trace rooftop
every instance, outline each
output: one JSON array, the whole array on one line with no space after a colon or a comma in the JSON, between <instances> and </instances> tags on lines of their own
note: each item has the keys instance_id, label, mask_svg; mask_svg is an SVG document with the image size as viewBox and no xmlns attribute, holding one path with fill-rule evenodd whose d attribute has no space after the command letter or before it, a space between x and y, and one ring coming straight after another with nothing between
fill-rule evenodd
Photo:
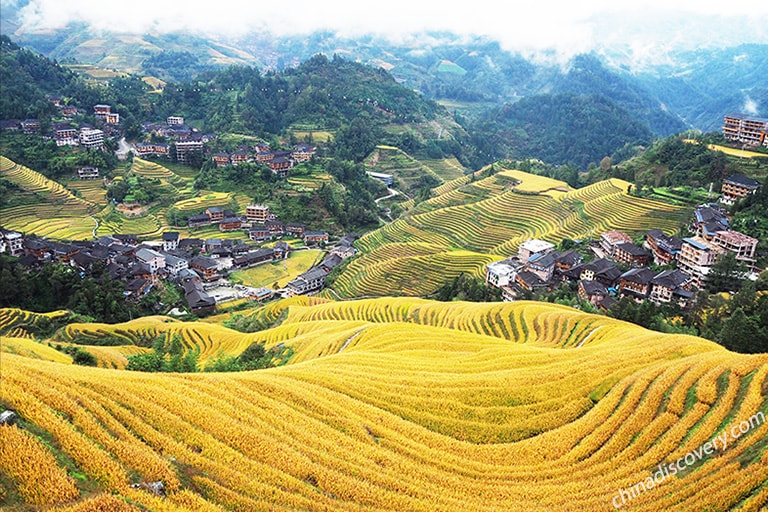
<instances>
[{"instance_id":1,"label":"rooftop","mask_svg":"<svg viewBox=\"0 0 768 512\"><path fill-rule=\"evenodd\" d=\"M632 256L644 256L648 255L648 251L641 247L635 245L631 243L622 243L618 245L617 244L617 248L625 252L626 252Z\"/></svg>"},{"instance_id":2,"label":"rooftop","mask_svg":"<svg viewBox=\"0 0 768 512\"><path fill-rule=\"evenodd\" d=\"M520 244L522 248L530 252L535 253L553 249L555 245L549 242L537 239L530 239Z\"/></svg>"},{"instance_id":3,"label":"rooftop","mask_svg":"<svg viewBox=\"0 0 768 512\"><path fill-rule=\"evenodd\" d=\"M630 270L626 272L621 275L621 279L636 283L645 284L650 282L654 277L653 272L649 269L645 267L640 268L635 268Z\"/></svg>"},{"instance_id":4,"label":"rooftop","mask_svg":"<svg viewBox=\"0 0 768 512\"><path fill-rule=\"evenodd\" d=\"M741 175L733 175L723 180L725 183L729 183L739 185L751 189L755 189L761 186L761 182L757 180Z\"/></svg>"},{"instance_id":5,"label":"rooftop","mask_svg":"<svg viewBox=\"0 0 768 512\"><path fill-rule=\"evenodd\" d=\"M697 237L698 238L684 238L683 241L694 247L699 250L703 250L707 251L712 250L711 246L707 244L705 240Z\"/></svg>"},{"instance_id":6,"label":"rooftop","mask_svg":"<svg viewBox=\"0 0 768 512\"><path fill-rule=\"evenodd\" d=\"M674 289L684 285L692 280L688 275L677 269L673 270L666 270L661 272L652 279L652 284Z\"/></svg>"},{"instance_id":7,"label":"rooftop","mask_svg":"<svg viewBox=\"0 0 768 512\"><path fill-rule=\"evenodd\" d=\"M754 238L744 234L737 231L718 231L716 234L717 238L726 242L727 243L737 245L750 245L755 244L759 241Z\"/></svg>"},{"instance_id":8,"label":"rooftop","mask_svg":"<svg viewBox=\"0 0 768 512\"><path fill-rule=\"evenodd\" d=\"M625 233L621 231L615 230L608 230L603 233L600 237L609 241L610 243L615 244L621 242L631 242L632 240L630 236Z\"/></svg>"},{"instance_id":9,"label":"rooftop","mask_svg":"<svg viewBox=\"0 0 768 512\"><path fill-rule=\"evenodd\" d=\"M732 113L725 116L727 118L732 118L741 120L745 120L752 121L760 123L768 124L768 118L757 117L746 114L738 113Z\"/></svg>"}]
</instances>

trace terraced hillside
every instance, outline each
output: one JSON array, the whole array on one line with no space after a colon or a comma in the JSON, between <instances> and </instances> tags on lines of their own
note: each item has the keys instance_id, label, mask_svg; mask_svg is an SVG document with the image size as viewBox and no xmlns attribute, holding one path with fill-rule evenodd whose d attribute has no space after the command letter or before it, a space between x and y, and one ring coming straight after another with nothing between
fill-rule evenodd
<instances>
[{"instance_id":1,"label":"terraced hillside","mask_svg":"<svg viewBox=\"0 0 768 512\"><path fill-rule=\"evenodd\" d=\"M215 192L202 192L202 196L183 200L174 203L173 208L177 209L180 213L192 215L203 212L208 208L218 206L223 207L228 206L235 196L231 193Z\"/></svg>"},{"instance_id":2,"label":"terraced hillside","mask_svg":"<svg viewBox=\"0 0 768 512\"><path fill-rule=\"evenodd\" d=\"M131 172L150 178L163 179L176 185L184 184L185 180L167 168L155 162L153 162L136 157L134 157L131 168Z\"/></svg>"},{"instance_id":3,"label":"terraced hillside","mask_svg":"<svg viewBox=\"0 0 768 512\"><path fill-rule=\"evenodd\" d=\"M117 326L129 338L146 329L185 329L187 341L221 329L222 337L262 339L270 346L282 343L295 349L291 365L237 374L147 374L80 367L3 353L2 404L19 412L24 430L0 426L0 493L7 501L63 510L337 510L445 511L630 510L760 510L768 501L768 355L736 355L704 339L646 331L633 325L544 303L469 304L390 298L336 303L304 298L270 305L256 314L285 319L278 327L242 336L214 325L153 321L152 326L131 323ZM169 496L161 499L130 484L162 479Z\"/></svg>"},{"instance_id":4,"label":"terraced hillside","mask_svg":"<svg viewBox=\"0 0 768 512\"><path fill-rule=\"evenodd\" d=\"M76 197L60 184L33 170L15 163L6 157L0 156L0 175L27 191L36 194L38 198L38 203L0 209L0 219L4 228L59 239L83 239L90 238L97 221L89 216L98 211L100 207L89 201Z\"/></svg>"},{"instance_id":5,"label":"terraced hillside","mask_svg":"<svg viewBox=\"0 0 768 512\"><path fill-rule=\"evenodd\" d=\"M690 212L686 208L627 195L629 183L616 179L607 180L578 190L572 190L563 182L514 170L503 170L494 175L474 181L468 176L458 178L435 189L436 196L418 205L407 215L380 229L365 235L357 244L363 254L351 262L335 283L334 290L342 297L357 297L369 295L426 295L432 293L439 285L463 272L480 276L487 262L504 258L516 252L519 244L530 238L539 238L558 243L564 238L581 239L596 236L608 229L620 229L637 236L652 228L675 234Z\"/></svg>"},{"instance_id":6,"label":"terraced hillside","mask_svg":"<svg viewBox=\"0 0 768 512\"><path fill-rule=\"evenodd\" d=\"M465 169L455 158L449 159L442 159L420 160L415 158L397 147L380 145L376 147L369 157L364 161L367 171L391 174L395 177L401 189L410 195L423 186L423 180L425 176L431 177L434 183L441 183L455 179L465 174Z\"/></svg>"}]
</instances>

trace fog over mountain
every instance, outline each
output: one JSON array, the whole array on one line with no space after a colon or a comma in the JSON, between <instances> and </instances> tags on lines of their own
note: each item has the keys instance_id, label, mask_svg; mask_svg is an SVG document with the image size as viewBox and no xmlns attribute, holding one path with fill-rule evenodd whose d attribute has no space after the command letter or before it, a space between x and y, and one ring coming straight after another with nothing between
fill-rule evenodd
<instances>
[{"instance_id":1,"label":"fog over mountain","mask_svg":"<svg viewBox=\"0 0 768 512\"><path fill-rule=\"evenodd\" d=\"M288 6L279 2L252 3L239 0L220 0L215 3L137 0L121 8L100 0L4 0L4 32L14 32L16 36L62 28L72 23L83 22L95 31L141 34L179 32L209 37L240 38L247 34L268 32L280 36L330 31L344 37L367 34L382 35L395 42L419 46L419 34L432 31L449 31L456 34L485 36L500 43L504 49L564 61L571 56L595 50L604 51L621 63L633 66L671 62L669 52L699 48L733 46L745 43L768 43L768 4L758 1L731 2L701 1L668 2L653 0L638 4L596 0L557 3L533 2L500 8L497 2L480 0L468 5L429 1L421 2L393 0L375 9L365 2L354 3L338 0L321 2L297 1Z\"/></svg>"},{"instance_id":2,"label":"fog over mountain","mask_svg":"<svg viewBox=\"0 0 768 512\"><path fill-rule=\"evenodd\" d=\"M204 69L233 65L252 65L264 70L294 67L318 53L343 57L386 70L404 85L433 98L470 105L464 114L472 114L534 95L566 93L606 96L629 112L656 135L667 135L686 128L718 130L724 114L737 111L768 117L768 30L768 3L755 1L732 3L701 1L666 2L658 0L630 6L604 0L553 5L540 2L500 9L498 4L484 0L467 5L393 0L375 11L363 3L350 4L339 1L254 4L237 0L220 0L215 3L137 0L121 8L99 0L3 0L2 32L18 43L62 62L78 62L173 80L188 80Z\"/></svg>"}]
</instances>

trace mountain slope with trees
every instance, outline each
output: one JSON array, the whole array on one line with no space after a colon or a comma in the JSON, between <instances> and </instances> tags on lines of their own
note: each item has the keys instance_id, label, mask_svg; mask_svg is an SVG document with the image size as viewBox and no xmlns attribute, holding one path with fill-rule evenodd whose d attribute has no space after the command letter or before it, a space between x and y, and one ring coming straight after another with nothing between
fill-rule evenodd
<instances>
[{"instance_id":1,"label":"mountain slope with trees","mask_svg":"<svg viewBox=\"0 0 768 512\"><path fill-rule=\"evenodd\" d=\"M477 145L484 151L493 154L496 159L533 157L553 164L570 164L585 170L590 163L596 163L606 156L611 156L623 147L648 144L654 135L647 128L608 98L594 95L568 94L533 96L505 106L486 115L472 129Z\"/></svg>"}]
</instances>

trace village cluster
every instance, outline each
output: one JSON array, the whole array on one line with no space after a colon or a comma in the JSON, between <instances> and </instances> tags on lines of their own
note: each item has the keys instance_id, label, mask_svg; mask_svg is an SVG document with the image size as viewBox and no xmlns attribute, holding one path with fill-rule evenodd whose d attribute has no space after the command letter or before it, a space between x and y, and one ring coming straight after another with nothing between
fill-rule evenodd
<instances>
[{"instance_id":1,"label":"village cluster","mask_svg":"<svg viewBox=\"0 0 768 512\"><path fill-rule=\"evenodd\" d=\"M134 142L129 149L138 157L174 157L179 163L189 164L209 157L217 167L254 162L267 165L274 174L285 179L295 164L309 161L316 153L316 147L310 144L297 144L290 150L272 150L268 144L262 142L249 146L242 146L232 153L218 152L208 155L206 144L218 138L216 134L204 133L186 124L183 116L168 116L165 123L146 122L142 124L142 134L145 141ZM47 99L57 106L61 115L66 121L53 123L48 133L41 133L41 124L38 119L14 120L0 120L0 131L20 131L28 135L43 135L43 139L54 140L57 146L78 146L88 149L103 150L105 138L120 137L120 114L112 111L112 105L98 104L93 107L93 116L98 120L98 128L87 124L76 125L70 120L85 111L75 106L64 104L59 96L51 96ZM91 167L77 172L80 178L96 178L100 176ZM128 156L124 150L116 152L121 159Z\"/></svg>"},{"instance_id":2,"label":"village cluster","mask_svg":"<svg viewBox=\"0 0 768 512\"><path fill-rule=\"evenodd\" d=\"M653 228L646 232L642 246L636 245L628 234L615 230L605 231L590 247L597 259L584 264L582 255L572 250L565 252L556 251L554 244L542 240L532 239L520 244L517 255L486 265L486 285L500 288L503 300L514 301L526 292L555 289L563 282L576 282L579 298L603 310L607 310L622 297L630 297L639 302L648 300L656 304L675 303L684 308L694 304L694 290L704 287L714 264L727 252L733 253L737 261L754 270L757 239L731 229L724 209L715 202L697 207L689 229L692 236L680 239ZM731 202L756 191L760 183L740 175L724 180L722 202ZM666 269L655 273L648 267L651 262ZM625 271L620 270L620 266L630 269Z\"/></svg>"},{"instance_id":3,"label":"village cluster","mask_svg":"<svg viewBox=\"0 0 768 512\"><path fill-rule=\"evenodd\" d=\"M697 208L690 229L692 237L679 239L654 229L647 232L642 246L635 245L628 234L614 230L606 231L590 246L597 259L586 264L577 251L556 252L554 243L533 239L520 244L517 255L486 266L486 284L500 289L504 300L515 300L527 292L556 289L562 281L576 282L580 299L606 310L619 298L627 296L660 304L674 302L685 308L693 302L695 288L703 288L712 267L726 251L753 270L758 240L731 229L724 208L712 202ZM224 282L228 271L286 259L293 248L280 239L285 236L303 240L305 246L327 247L329 233L308 230L302 223L280 221L266 205L254 204L247 206L244 216L215 205L186 219L191 229L215 224L223 232L242 231L247 240L180 238L179 232L164 232L161 241L140 243L136 235L115 234L92 241L60 242L33 237L0 228L0 251L19 257L22 265L31 267L60 261L88 274L96 262L103 263L111 279L124 281L126 298L141 299L160 281L171 280L182 286L189 311L200 314L213 311L217 301L208 291ZM135 142L129 149L139 157L174 157L180 163L190 163L196 158L209 158L218 167L254 162L267 165L275 175L285 178L295 163L309 161L317 150L309 144L298 144L290 151L273 151L263 142L228 153L207 153L205 144L217 138L187 125L182 116L169 116L164 123L143 123L144 142ZM345 235L321 260L280 290L237 288L241 293L259 301L274 296L314 293L324 288L327 275L345 259L355 254L353 243L358 235ZM92 108L100 128L84 124L77 127L69 122L55 123L47 136L59 146L81 146L88 149L104 149L104 138L119 136L120 115L109 105L98 104ZM720 203L729 205L755 192L762 184L756 180L738 175L723 180ZM765 136L755 141L754 120L744 116L726 116L723 131L727 138L748 143L763 144ZM0 129L41 135L40 121L33 119L21 121L0 121ZM69 119L83 111L50 96L64 118ZM85 166L76 172L81 179L100 178L98 169ZM391 186L392 175L368 173ZM671 267L656 273L649 268L650 263ZM274 241L268 248L264 243Z\"/></svg>"},{"instance_id":4,"label":"village cluster","mask_svg":"<svg viewBox=\"0 0 768 512\"><path fill-rule=\"evenodd\" d=\"M293 248L286 241L278 240L269 247L247 242L216 238L181 238L178 232L164 232L160 241L140 241L136 235L118 234L103 236L93 241L60 242L37 237L26 237L21 233L0 228L0 251L19 258L19 264L31 268L53 263L69 265L84 275L90 274L98 261L103 264L111 279L124 282L124 293L127 298L139 300L161 281L168 281L179 284L183 288L187 308L194 314L211 313L215 308L217 300L209 291L221 287L232 288L226 277L230 270L247 268L287 259L292 250L304 250L309 246L325 245L329 240L329 234L304 231L303 225L297 224L291 227L301 231L306 246ZM345 259L357 253L352 244L357 238L357 234L347 234L324 254L322 260L292 280L283 289L236 287L230 297L246 297L260 301L270 299L276 294L284 297L317 292L323 288L327 275ZM283 224L273 218L269 226L283 226L282 232L273 231L271 236L278 239L285 233ZM267 206L253 205L248 211L269 215ZM257 223L252 240L264 241L262 228ZM210 221L216 223L222 220L215 217ZM221 209L213 208L214 215Z\"/></svg>"}]
</instances>

